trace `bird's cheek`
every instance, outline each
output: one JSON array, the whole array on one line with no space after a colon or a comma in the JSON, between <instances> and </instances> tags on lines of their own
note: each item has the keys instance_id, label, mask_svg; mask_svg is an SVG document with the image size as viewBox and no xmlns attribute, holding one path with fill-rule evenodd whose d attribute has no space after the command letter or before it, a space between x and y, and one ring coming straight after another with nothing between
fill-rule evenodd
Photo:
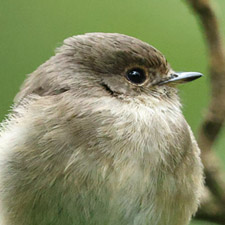
<instances>
[{"instance_id":1,"label":"bird's cheek","mask_svg":"<svg viewBox=\"0 0 225 225\"><path fill-rule=\"evenodd\" d=\"M131 88L130 89L130 84L128 84L125 80L111 77L110 79L109 77L102 80L102 84L104 85L105 89L113 95L132 95L133 92Z\"/></svg>"}]
</instances>

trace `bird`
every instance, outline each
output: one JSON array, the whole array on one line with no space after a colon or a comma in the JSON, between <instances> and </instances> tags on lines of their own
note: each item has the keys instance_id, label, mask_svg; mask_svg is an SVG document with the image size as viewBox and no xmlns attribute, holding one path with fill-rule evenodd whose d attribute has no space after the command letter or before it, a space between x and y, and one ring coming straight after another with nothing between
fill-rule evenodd
<instances>
[{"instance_id":1,"label":"bird","mask_svg":"<svg viewBox=\"0 0 225 225\"><path fill-rule=\"evenodd\" d=\"M175 72L160 51L147 43L133 37L116 33L95 33L79 34L65 39L61 47L57 48L54 55L27 77L15 99L10 113L1 124L0 141L0 225L187 225L198 209L204 186L203 166L200 157L200 150L190 127L183 116L177 86L202 77L200 72Z\"/></svg>"}]
</instances>

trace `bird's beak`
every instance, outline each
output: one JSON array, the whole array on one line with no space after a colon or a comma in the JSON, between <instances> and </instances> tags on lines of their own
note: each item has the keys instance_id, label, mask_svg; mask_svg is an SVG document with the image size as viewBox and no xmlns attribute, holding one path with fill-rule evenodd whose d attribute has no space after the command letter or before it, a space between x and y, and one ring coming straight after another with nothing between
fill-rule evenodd
<instances>
[{"instance_id":1,"label":"bird's beak","mask_svg":"<svg viewBox=\"0 0 225 225\"><path fill-rule=\"evenodd\" d=\"M173 72L168 79L160 82L157 84L160 85L170 83L184 83L192 81L199 78L203 76L204 75L198 72Z\"/></svg>"}]
</instances>

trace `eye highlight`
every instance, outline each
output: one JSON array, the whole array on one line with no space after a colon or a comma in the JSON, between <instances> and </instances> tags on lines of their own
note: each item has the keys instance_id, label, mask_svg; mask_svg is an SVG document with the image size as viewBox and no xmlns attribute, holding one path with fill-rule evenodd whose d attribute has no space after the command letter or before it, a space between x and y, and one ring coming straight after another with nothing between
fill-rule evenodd
<instances>
[{"instance_id":1,"label":"eye highlight","mask_svg":"<svg viewBox=\"0 0 225 225\"><path fill-rule=\"evenodd\" d=\"M143 69L139 68L135 68L128 70L126 74L126 79L135 84L139 85L143 83L144 83L147 78L146 73Z\"/></svg>"}]
</instances>

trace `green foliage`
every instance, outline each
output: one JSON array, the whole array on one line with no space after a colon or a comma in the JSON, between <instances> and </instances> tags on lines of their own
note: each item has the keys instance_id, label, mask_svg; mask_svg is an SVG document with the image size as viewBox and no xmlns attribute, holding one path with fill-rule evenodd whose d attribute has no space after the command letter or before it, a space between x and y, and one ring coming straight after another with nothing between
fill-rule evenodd
<instances>
[{"instance_id":1,"label":"green foliage","mask_svg":"<svg viewBox=\"0 0 225 225\"><path fill-rule=\"evenodd\" d=\"M30 1L22 0L18 1L10 0L0 0L1 4L0 11L0 25L1 29L0 42L0 78L1 82L0 95L0 119L1 121L8 112L13 99L26 75L33 71L53 54L54 50L66 37L87 32L117 32L137 37L153 45L165 54L174 69L180 71L198 71L206 74L203 78L188 84L180 87L180 95L182 99L184 114L195 133L197 133L197 129L203 118L210 96L207 59L207 51L200 27L192 12L187 6L184 1L174 0L144 0L140 1L136 0L66 0L62 1L56 0L48 0ZM225 14L221 12L225 10L225 1L219 0L214 3L222 25L225 25ZM225 153L222 154L222 149L225 144L225 131L217 144L217 152L225 163ZM191 225L207 224L205 223L196 222ZM225 34L225 30L221 31Z\"/></svg>"}]
</instances>

